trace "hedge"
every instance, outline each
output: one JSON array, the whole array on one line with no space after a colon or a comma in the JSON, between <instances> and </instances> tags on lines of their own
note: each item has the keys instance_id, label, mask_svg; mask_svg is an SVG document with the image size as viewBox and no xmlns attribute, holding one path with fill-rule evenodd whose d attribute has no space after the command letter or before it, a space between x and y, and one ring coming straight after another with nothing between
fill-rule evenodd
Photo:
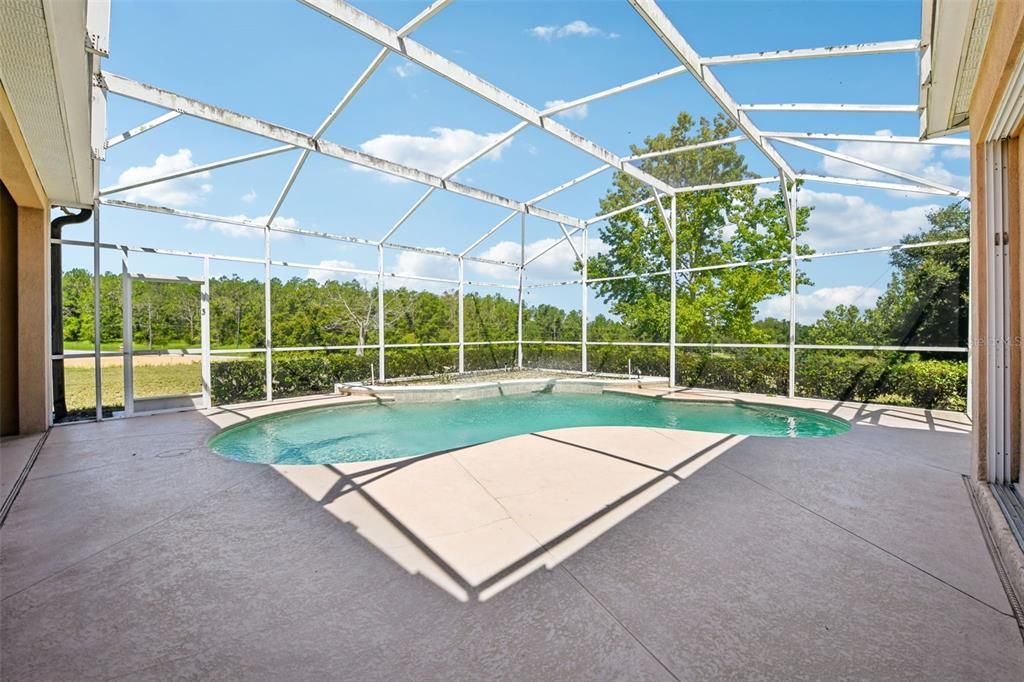
<instances>
[{"instance_id":1,"label":"hedge","mask_svg":"<svg viewBox=\"0 0 1024 682\"><path fill-rule=\"evenodd\" d=\"M797 354L797 395L855 402L871 402L963 411L966 406L967 366L964 360L924 359L913 353L869 353L805 350ZM677 353L676 378L679 385L767 394L786 394L788 381L788 352L784 349L734 349L729 352L681 349ZM351 351L278 353L273 355L273 386L275 398L332 392L335 382L366 381L376 369L377 355L372 349L360 357ZM261 400L265 397L263 358L217 362L212 365L213 402L221 404ZM629 367L648 376L666 376L668 371L668 352L666 348L635 346L630 347L588 346L588 369L593 372L622 374ZM457 367L457 348L449 347L387 349L386 374L391 377L451 373ZM564 345L524 344L524 365L528 367L568 370L579 370L581 346ZM515 344L465 347L466 370L501 369L515 365L516 348Z\"/></svg>"},{"instance_id":2,"label":"hedge","mask_svg":"<svg viewBox=\"0 0 1024 682\"><path fill-rule=\"evenodd\" d=\"M334 383L368 381L377 370L378 355L376 349L368 349L361 357L352 351L290 352L273 354L272 383L275 398L292 397L333 392ZM211 364L211 384L213 404L227 404L264 400L265 396L265 370L263 356L235 360L225 360ZM395 348L386 350L385 359L387 375L391 377L433 375L456 371L458 363L458 348L447 347ZM515 365L516 349L514 344L487 346L466 346L465 360L466 370L501 369Z\"/></svg>"}]
</instances>

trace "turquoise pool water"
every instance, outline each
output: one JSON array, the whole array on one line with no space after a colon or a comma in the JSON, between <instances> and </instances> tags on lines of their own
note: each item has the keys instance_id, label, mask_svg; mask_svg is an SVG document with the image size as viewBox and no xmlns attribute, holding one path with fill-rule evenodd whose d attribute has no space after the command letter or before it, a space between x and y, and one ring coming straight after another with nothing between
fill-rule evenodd
<instances>
[{"instance_id":1,"label":"turquoise pool water","mask_svg":"<svg viewBox=\"0 0 1024 682\"><path fill-rule=\"evenodd\" d=\"M259 418L221 432L210 440L211 448L223 456L246 461L271 464L317 464L366 461L425 454L537 431L578 426L644 426L749 435L797 438L830 436L850 430L847 422L809 411L783 407L672 401L617 394L533 393L520 395L472 400L431 402L401 402L325 407Z\"/></svg>"}]
</instances>

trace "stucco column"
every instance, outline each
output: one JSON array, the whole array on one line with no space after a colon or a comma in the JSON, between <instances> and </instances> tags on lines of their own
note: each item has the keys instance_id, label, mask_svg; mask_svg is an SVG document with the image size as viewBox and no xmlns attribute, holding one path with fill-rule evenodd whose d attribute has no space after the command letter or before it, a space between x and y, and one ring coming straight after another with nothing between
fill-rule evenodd
<instances>
[{"instance_id":1,"label":"stucco column","mask_svg":"<svg viewBox=\"0 0 1024 682\"><path fill-rule=\"evenodd\" d=\"M18 234L18 350L19 426L21 433L41 432L47 428L49 411L47 362L48 258L48 218L46 210L21 206L18 210L17 226Z\"/></svg>"}]
</instances>

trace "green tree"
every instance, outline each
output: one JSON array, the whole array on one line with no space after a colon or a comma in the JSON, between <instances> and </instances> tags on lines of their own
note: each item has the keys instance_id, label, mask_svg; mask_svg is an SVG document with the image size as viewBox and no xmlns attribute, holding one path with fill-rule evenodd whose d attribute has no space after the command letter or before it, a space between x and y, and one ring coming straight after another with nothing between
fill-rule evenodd
<instances>
[{"instance_id":1,"label":"green tree","mask_svg":"<svg viewBox=\"0 0 1024 682\"><path fill-rule=\"evenodd\" d=\"M677 294L677 330L679 341L767 340L766 331L753 323L757 305L766 298L788 292L789 272L787 261L732 268L696 271L691 268L788 256L790 234L781 190L765 197L750 186L678 194L676 223L678 267ZM589 260L589 276L595 279L670 269L671 239L657 207L652 203L609 219L599 233L608 250ZM669 303L671 283L666 275L605 281L595 284L596 293L622 319L635 337L647 340L667 340L669 329ZM743 180L752 176L735 145L729 144L645 159L640 167L676 187ZM722 114L710 121L703 118L696 125L689 114L681 112L669 132L646 138L643 146L631 148L635 155L725 138L735 131L735 124ZM603 214L651 197L651 189L630 175L618 171L599 208ZM810 210L804 206L798 210L798 235L804 233ZM798 253L811 253L809 247L801 246Z\"/></svg>"},{"instance_id":2,"label":"green tree","mask_svg":"<svg viewBox=\"0 0 1024 682\"><path fill-rule=\"evenodd\" d=\"M82 268L76 268L63 273L62 282L63 337L65 341L86 341L92 339L92 322L93 318L92 297L92 276L88 271Z\"/></svg>"},{"instance_id":3,"label":"green tree","mask_svg":"<svg viewBox=\"0 0 1024 682\"><path fill-rule=\"evenodd\" d=\"M210 279L211 346L220 347L259 347L263 345L264 330L263 307L263 284L256 279L244 280L237 275L233 275Z\"/></svg>"},{"instance_id":4,"label":"green tree","mask_svg":"<svg viewBox=\"0 0 1024 682\"><path fill-rule=\"evenodd\" d=\"M856 305L839 305L824 312L821 318L812 325L806 328L800 338L801 342L817 345L847 345L880 344L882 340L877 329L873 328L866 315Z\"/></svg>"},{"instance_id":5,"label":"green tree","mask_svg":"<svg viewBox=\"0 0 1024 682\"><path fill-rule=\"evenodd\" d=\"M891 254L890 261L895 270L886 291L868 316L871 326L878 330L886 343L897 345L928 346L948 346L965 344L968 337L969 303L969 249L967 243L896 250ZM970 230L970 210L960 202L929 213L927 217L929 226L916 234L905 236L900 243L905 245L968 238Z\"/></svg>"},{"instance_id":6,"label":"green tree","mask_svg":"<svg viewBox=\"0 0 1024 682\"><path fill-rule=\"evenodd\" d=\"M954 346L966 343L969 317L969 251L967 243L894 250L890 256L893 272L887 289L872 308L861 310L854 306L838 306L825 312L821 318L805 330L806 342L816 344L865 344L915 346ZM899 243L906 245L960 239L969 237L970 213L966 206L957 203L927 214L928 225L916 233L904 236Z\"/></svg>"}]
</instances>

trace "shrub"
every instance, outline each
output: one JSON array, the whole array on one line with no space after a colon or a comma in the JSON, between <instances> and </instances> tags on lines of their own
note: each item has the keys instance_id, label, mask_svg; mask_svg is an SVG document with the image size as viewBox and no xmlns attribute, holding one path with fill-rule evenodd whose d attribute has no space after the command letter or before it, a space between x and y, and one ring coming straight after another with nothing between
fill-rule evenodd
<instances>
[{"instance_id":1,"label":"shrub","mask_svg":"<svg viewBox=\"0 0 1024 682\"><path fill-rule=\"evenodd\" d=\"M687 386L768 394L786 394L788 382L788 352L780 349L736 349L729 352L706 350L681 350L677 352L676 367L677 383Z\"/></svg>"},{"instance_id":2,"label":"shrub","mask_svg":"<svg viewBox=\"0 0 1024 682\"><path fill-rule=\"evenodd\" d=\"M387 349L385 353L385 368L387 377L404 377L438 375L455 370L458 366L458 348L454 346L442 347L396 348ZM374 354L374 361L378 357Z\"/></svg>"},{"instance_id":3,"label":"shrub","mask_svg":"<svg viewBox=\"0 0 1024 682\"><path fill-rule=\"evenodd\" d=\"M966 407L967 366L964 360L921 359L914 353L868 353L816 350L803 350L797 354L797 396L963 411ZM677 354L676 379L679 385L767 394L786 394L788 379L788 352L784 349L679 350ZM377 361L376 351L359 356L350 351L333 352L283 353L273 355L273 387L275 397L288 397L331 392L336 382L368 381ZM213 403L222 404L261 400L265 397L263 357L212 363ZM629 366L647 376L666 376L669 369L667 348L637 346L592 346L588 348L588 370L601 373L624 373ZM459 361L456 347L390 348L385 359L388 377L451 373ZM581 346L546 344L524 344L524 364L529 367L578 371L581 365ZM512 345L470 346L465 348L466 370L515 366L516 347Z\"/></svg>"},{"instance_id":4,"label":"shrub","mask_svg":"<svg viewBox=\"0 0 1024 682\"><path fill-rule=\"evenodd\" d=\"M829 351L806 351L798 355L797 374L797 395L860 402L872 402L961 411L966 410L967 364L962 360L921 360L917 354L897 353L879 353L870 355Z\"/></svg>"},{"instance_id":5,"label":"shrub","mask_svg":"<svg viewBox=\"0 0 1024 682\"><path fill-rule=\"evenodd\" d=\"M531 343L524 343L523 348L523 361L524 367L571 371L577 371L581 369L581 347L577 345L566 345Z\"/></svg>"},{"instance_id":6,"label":"shrub","mask_svg":"<svg viewBox=\"0 0 1024 682\"><path fill-rule=\"evenodd\" d=\"M498 344L492 345L466 346L464 351L465 369L469 371L486 370L490 369L500 370L516 366L517 354L517 346L513 344Z\"/></svg>"},{"instance_id":7,"label":"shrub","mask_svg":"<svg viewBox=\"0 0 1024 682\"><path fill-rule=\"evenodd\" d=\"M966 410L966 399L968 375L966 362L945 360L921 360L914 362L907 362L897 367L893 377L893 390L909 398L914 405L961 411Z\"/></svg>"},{"instance_id":8,"label":"shrub","mask_svg":"<svg viewBox=\"0 0 1024 682\"><path fill-rule=\"evenodd\" d=\"M639 371L645 376L668 376L669 368L669 352L668 348L644 346L588 346L588 370L596 373L625 374L631 370L635 373Z\"/></svg>"},{"instance_id":9,"label":"shrub","mask_svg":"<svg viewBox=\"0 0 1024 682\"><path fill-rule=\"evenodd\" d=\"M292 397L312 394L333 392L334 383L343 382L364 381L370 378L370 366L378 360L375 352L359 356L352 352L325 352L279 353L273 355L272 379L275 398ZM219 362L211 364L211 382L213 404L226 404L261 400L265 398L265 370L263 357Z\"/></svg>"}]
</instances>

